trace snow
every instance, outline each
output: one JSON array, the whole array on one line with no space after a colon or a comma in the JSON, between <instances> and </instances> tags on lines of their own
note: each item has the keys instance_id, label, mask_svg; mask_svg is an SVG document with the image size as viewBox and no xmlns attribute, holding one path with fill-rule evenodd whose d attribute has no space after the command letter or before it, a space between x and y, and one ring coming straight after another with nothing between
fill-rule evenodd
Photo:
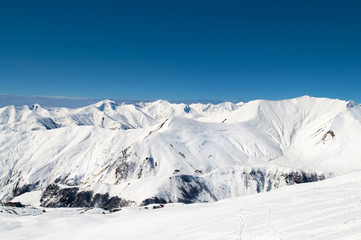
<instances>
[{"instance_id":1,"label":"snow","mask_svg":"<svg viewBox=\"0 0 361 240\"><path fill-rule=\"evenodd\" d=\"M119 104L110 100L104 100L81 108L47 107L38 104L19 106L8 106L0 108L0 198L2 202L12 201L30 205L24 208L0 207L0 239L194 239L361 239L361 163L361 106L353 102L305 96L299 98L277 101L257 100L246 103L194 104L172 103L162 100L129 104ZM128 206L115 213L98 208L88 208L97 194L103 195L93 205L98 207L115 197L115 202L110 209L118 206ZM167 202L164 208L153 209L151 204L147 210L142 205L154 201ZM85 208L46 208L46 212L41 211L45 203L56 206L79 206ZM288 186L295 183L323 180L329 178L323 181ZM60 195L61 190L68 190L72 195ZM59 191L52 192L50 186ZM180 202L193 204L185 205Z\"/></svg>"},{"instance_id":2,"label":"snow","mask_svg":"<svg viewBox=\"0 0 361 240\"><path fill-rule=\"evenodd\" d=\"M0 239L125 239L252 239L361 239L361 231L361 172L349 174L322 181L285 187L269 192L224 200L213 203L202 203L188 205L178 204L167 204L164 208L158 209L139 207L129 207L115 213L101 214L103 210L99 209L46 209L46 213L28 209L19 209L13 208L19 215L10 214L4 211L5 207L1 207L0 220ZM29 214L33 216L24 216Z\"/></svg>"},{"instance_id":3,"label":"snow","mask_svg":"<svg viewBox=\"0 0 361 240\"><path fill-rule=\"evenodd\" d=\"M16 196L33 191L44 192L49 185L56 184L63 188L77 187L81 191L90 191L94 193L108 194L130 201L136 205L141 205L144 200L156 197L168 202L177 201L206 202L241 196L270 190L287 185L284 177L293 172L301 171L319 176L337 176L361 170L361 149L358 145L361 141L361 108L358 104L334 99L304 97L279 101L259 100L236 104L228 102L217 104L175 104L163 100L133 104L118 104L114 101L106 100L76 109L54 107L50 108L35 104L31 106L9 106L0 108L0 200L4 202L19 196L25 202L27 197L35 201L30 195ZM181 199L183 188L187 191L197 190L199 194L192 199ZM335 136L327 134L331 130ZM253 173L261 174L258 178Z\"/></svg>"},{"instance_id":4,"label":"snow","mask_svg":"<svg viewBox=\"0 0 361 240\"><path fill-rule=\"evenodd\" d=\"M42 191L30 191L32 192L27 192L23 194L12 199L13 202L20 202L25 205L29 205L35 207L39 207L41 203L40 203L39 199L40 200L42 193Z\"/></svg>"}]
</instances>

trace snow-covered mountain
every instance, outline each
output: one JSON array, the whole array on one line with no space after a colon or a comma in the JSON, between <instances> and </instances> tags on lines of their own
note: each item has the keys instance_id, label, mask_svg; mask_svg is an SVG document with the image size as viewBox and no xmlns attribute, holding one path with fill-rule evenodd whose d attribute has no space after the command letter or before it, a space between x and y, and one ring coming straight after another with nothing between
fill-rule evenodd
<instances>
[{"instance_id":1,"label":"snow-covered mountain","mask_svg":"<svg viewBox=\"0 0 361 240\"><path fill-rule=\"evenodd\" d=\"M79 109L57 108L44 108L37 104L30 106L8 106L0 109L0 200L7 201L16 198L44 206L67 207L94 206L108 208L131 205L143 205L151 203L180 202L206 202L271 190L286 185L319 180L333 176L361 170L361 107L353 102L304 96L294 99L279 101L260 100L235 104L228 102L217 104L172 104L166 101L119 105L112 101L106 100Z\"/></svg>"}]
</instances>

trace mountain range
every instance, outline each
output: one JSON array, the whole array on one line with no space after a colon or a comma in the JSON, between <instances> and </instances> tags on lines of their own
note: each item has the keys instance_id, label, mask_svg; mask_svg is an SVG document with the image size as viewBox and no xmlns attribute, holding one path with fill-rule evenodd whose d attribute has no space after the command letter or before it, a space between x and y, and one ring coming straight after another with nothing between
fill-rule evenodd
<instances>
[{"instance_id":1,"label":"mountain range","mask_svg":"<svg viewBox=\"0 0 361 240\"><path fill-rule=\"evenodd\" d=\"M283 186L320 180L361 170L361 106L351 101L304 96L299 98L277 101L257 100L248 102L211 104L197 103L190 104L172 103L163 100L128 104L105 100L81 108L43 107L38 104L19 106L12 105L0 108L0 198L2 202L15 201L48 207L100 207L105 209L161 203L181 202L185 203L210 202L272 190Z\"/></svg>"}]
</instances>

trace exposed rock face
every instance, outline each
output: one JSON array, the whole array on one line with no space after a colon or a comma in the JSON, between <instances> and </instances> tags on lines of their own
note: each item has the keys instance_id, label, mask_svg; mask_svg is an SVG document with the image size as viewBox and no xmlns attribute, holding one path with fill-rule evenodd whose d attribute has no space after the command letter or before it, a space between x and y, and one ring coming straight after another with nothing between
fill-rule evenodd
<instances>
[{"instance_id":1,"label":"exposed rock face","mask_svg":"<svg viewBox=\"0 0 361 240\"><path fill-rule=\"evenodd\" d=\"M78 187L72 187L62 188L55 184L50 184L43 193L41 199L41 206L48 207L98 207L106 209L112 209L127 206L135 205L135 202L114 196L110 197L108 193L104 194L95 193L91 191L80 191ZM138 205L163 204L172 202L176 202L190 204L188 203L215 201L222 199L224 196L220 197L213 194L212 190L213 186L204 178L198 176L181 174L170 177L171 186L168 190L170 196L166 199L156 196L144 200ZM290 185L318 181L326 178L325 174L311 173L298 170L293 170L286 173L274 172L258 169L252 169L248 172L238 172L237 174L243 178L242 182L234 183L243 187L252 189L256 192L270 191L284 185ZM26 185L23 189L29 189ZM229 186L230 189L235 186Z\"/></svg>"},{"instance_id":2,"label":"exposed rock face","mask_svg":"<svg viewBox=\"0 0 361 240\"><path fill-rule=\"evenodd\" d=\"M79 191L79 187L65 188L60 188L57 184L52 184L47 187L45 191L44 191L40 200L43 207L97 207L102 208L107 210L131 205L132 201L127 201L115 196L110 198L108 193L104 194L95 194L91 191Z\"/></svg>"},{"instance_id":3,"label":"exposed rock face","mask_svg":"<svg viewBox=\"0 0 361 240\"><path fill-rule=\"evenodd\" d=\"M323 180L326 178L324 174L308 173L301 171L297 171L289 173L285 176L285 180L288 185L303 183L319 181L319 180Z\"/></svg>"},{"instance_id":4,"label":"exposed rock face","mask_svg":"<svg viewBox=\"0 0 361 240\"><path fill-rule=\"evenodd\" d=\"M312 172L306 172L299 170L294 170L285 173L279 172L274 173L270 171L266 171L262 170L252 169L252 171L248 173L243 173L249 181L254 181L258 184L256 189L258 193L260 192L269 191L278 187L285 184L290 185L317 181L326 179L325 174L322 173L320 174Z\"/></svg>"},{"instance_id":5,"label":"exposed rock face","mask_svg":"<svg viewBox=\"0 0 361 240\"><path fill-rule=\"evenodd\" d=\"M140 205L141 206L145 206L151 204L166 204L167 202L167 201L161 198L155 197L151 198L149 198L144 200Z\"/></svg>"},{"instance_id":6,"label":"exposed rock face","mask_svg":"<svg viewBox=\"0 0 361 240\"><path fill-rule=\"evenodd\" d=\"M20 187L18 183L13 190L13 195L14 197L24 194L22 193L30 192L34 190L38 187L40 182L39 181L33 184L26 184Z\"/></svg>"}]
</instances>

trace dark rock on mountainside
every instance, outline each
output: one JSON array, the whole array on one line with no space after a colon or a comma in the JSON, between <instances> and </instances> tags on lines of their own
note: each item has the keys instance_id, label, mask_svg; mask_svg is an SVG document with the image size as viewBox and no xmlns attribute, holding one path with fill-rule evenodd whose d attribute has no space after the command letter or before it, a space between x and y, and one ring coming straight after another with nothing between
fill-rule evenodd
<instances>
[{"instance_id":1,"label":"dark rock on mountainside","mask_svg":"<svg viewBox=\"0 0 361 240\"><path fill-rule=\"evenodd\" d=\"M303 183L319 181L319 180L323 180L326 178L324 174L308 173L301 171L293 171L285 175L285 180L288 185Z\"/></svg>"},{"instance_id":2,"label":"dark rock on mountainside","mask_svg":"<svg viewBox=\"0 0 361 240\"><path fill-rule=\"evenodd\" d=\"M43 193L41 199L41 206L48 207L98 207L108 210L137 204L135 202L121 198L117 196L109 196L108 193L102 194L91 191L80 191L79 187L70 187L62 188L56 184L50 184ZM156 195L150 198L145 199L138 205L142 206L152 204L163 204L171 202L178 202L188 204L198 202L203 202L205 198L211 201L216 201L222 199L215 195L208 185L207 180L201 176L193 175L179 174L169 178L170 183L168 191L169 196L165 199ZM237 173L241 176L243 180L237 184L243 185L248 188L253 186L256 192L260 192L269 191L283 185L288 185L311 182L322 180L326 178L326 175L313 172L306 172L299 170L293 170L286 172L275 172L263 169L250 169L250 170ZM24 187L17 190L17 193L30 189L32 185L25 185Z\"/></svg>"},{"instance_id":3,"label":"dark rock on mountainside","mask_svg":"<svg viewBox=\"0 0 361 240\"><path fill-rule=\"evenodd\" d=\"M79 187L65 188L60 188L57 184L52 184L47 187L42 196L40 200L41 206L46 207L97 207L102 208L108 210L131 205L133 202L122 199L116 196L110 197L108 193L104 194L95 194L91 191L79 191Z\"/></svg>"},{"instance_id":4,"label":"dark rock on mountainside","mask_svg":"<svg viewBox=\"0 0 361 240\"><path fill-rule=\"evenodd\" d=\"M151 204L166 204L167 202L167 201L161 198L155 197L151 198L149 198L144 200L140 205L141 206L145 206Z\"/></svg>"},{"instance_id":5,"label":"dark rock on mountainside","mask_svg":"<svg viewBox=\"0 0 361 240\"><path fill-rule=\"evenodd\" d=\"M177 188L179 189L180 194L177 198L176 202L180 202L188 204L189 203L193 203L198 201L198 197L202 194L207 195L214 201L218 200L217 199L209 189L204 179L197 176L187 175L178 175L174 177L177 184Z\"/></svg>"},{"instance_id":6,"label":"dark rock on mountainside","mask_svg":"<svg viewBox=\"0 0 361 240\"><path fill-rule=\"evenodd\" d=\"M19 181L16 185L13 190L13 195L14 197L18 196L27 192L30 192L34 190L39 186L40 182L39 181L33 184L26 184L22 186L19 186Z\"/></svg>"}]
</instances>

